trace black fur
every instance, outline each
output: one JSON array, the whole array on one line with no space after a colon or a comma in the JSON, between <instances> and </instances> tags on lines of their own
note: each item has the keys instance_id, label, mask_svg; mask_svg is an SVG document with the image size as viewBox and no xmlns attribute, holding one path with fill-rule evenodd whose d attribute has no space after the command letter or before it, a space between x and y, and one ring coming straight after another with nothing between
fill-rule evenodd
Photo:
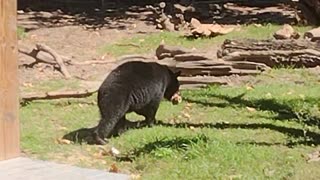
<instances>
[{"instance_id":1,"label":"black fur","mask_svg":"<svg viewBox=\"0 0 320 180\"><path fill-rule=\"evenodd\" d=\"M130 112L134 112L145 117L145 121L141 122L151 126L155 123L155 118L160 102L164 98L170 100L175 93L179 91L179 84L177 77L180 73L174 73L166 66L161 65L157 63L149 62L150 63L133 61L134 62L128 62L121 65L111 72L103 82L98 91L98 105L101 115L101 119L98 125L94 130L94 138L97 144L103 144L105 143L103 139L109 137L114 134L120 133L128 122L125 118L126 113Z\"/></svg>"}]
</instances>

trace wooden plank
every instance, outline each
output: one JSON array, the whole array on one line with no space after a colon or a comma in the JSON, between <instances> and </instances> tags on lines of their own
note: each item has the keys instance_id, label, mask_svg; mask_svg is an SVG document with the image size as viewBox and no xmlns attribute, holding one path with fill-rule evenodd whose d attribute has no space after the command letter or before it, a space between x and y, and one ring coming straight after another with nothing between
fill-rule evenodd
<instances>
[{"instance_id":1,"label":"wooden plank","mask_svg":"<svg viewBox=\"0 0 320 180\"><path fill-rule=\"evenodd\" d=\"M180 85L191 84L207 84L226 85L228 84L227 80L218 77L212 76L194 76L190 77L178 77L178 79L180 83Z\"/></svg>"},{"instance_id":2,"label":"wooden plank","mask_svg":"<svg viewBox=\"0 0 320 180\"><path fill-rule=\"evenodd\" d=\"M19 134L18 107L19 103L18 98L18 87L17 70L18 66L17 61L17 31L16 14L17 4L16 0L2 0L0 3L0 98L0 160L7 159L19 156L20 152L19 145Z\"/></svg>"}]
</instances>

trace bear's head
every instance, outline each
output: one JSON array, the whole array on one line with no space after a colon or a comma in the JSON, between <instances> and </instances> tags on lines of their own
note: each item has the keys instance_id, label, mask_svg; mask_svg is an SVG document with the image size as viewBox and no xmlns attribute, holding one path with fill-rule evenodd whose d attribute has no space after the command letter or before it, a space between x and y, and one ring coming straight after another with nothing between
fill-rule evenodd
<instances>
[{"instance_id":1,"label":"bear's head","mask_svg":"<svg viewBox=\"0 0 320 180\"><path fill-rule=\"evenodd\" d=\"M171 101L173 104L177 104L181 102L182 99L179 93L179 89L180 85L178 80L177 78L181 73L181 71L174 73L173 72L169 70L170 78L169 83L165 91L164 96L167 100Z\"/></svg>"}]
</instances>

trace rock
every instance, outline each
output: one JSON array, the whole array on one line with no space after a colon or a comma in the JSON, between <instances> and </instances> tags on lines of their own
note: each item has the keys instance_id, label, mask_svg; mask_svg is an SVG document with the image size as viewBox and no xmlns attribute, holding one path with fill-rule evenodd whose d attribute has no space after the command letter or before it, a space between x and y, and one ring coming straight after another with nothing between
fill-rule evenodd
<instances>
[{"instance_id":1,"label":"rock","mask_svg":"<svg viewBox=\"0 0 320 180\"><path fill-rule=\"evenodd\" d=\"M282 28L275 32L273 36L274 36L275 39L280 39L278 40L287 39L298 39L300 37L299 33L296 32L293 28L293 27L288 24L284 24Z\"/></svg>"},{"instance_id":2,"label":"rock","mask_svg":"<svg viewBox=\"0 0 320 180\"><path fill-rule=\"evenodd\" d=\"M320 39L320 27L316 28L315 28L304 33L304 38L312 41L319 41Z\"/></svg>"}]
</instances>

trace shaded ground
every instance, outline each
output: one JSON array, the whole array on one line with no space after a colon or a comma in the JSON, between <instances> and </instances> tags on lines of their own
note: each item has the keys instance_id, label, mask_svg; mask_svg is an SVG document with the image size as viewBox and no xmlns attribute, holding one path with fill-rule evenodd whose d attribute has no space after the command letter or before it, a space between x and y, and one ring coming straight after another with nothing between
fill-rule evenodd
<instances>
[{"instance_id":1,"label":"shaded ground","mask_svg":"<svg viewBox=\"0 0 320 180\"><path fill-rule=\"evenodd\" d=\"M127 4L116 4L108 3L103 6L90 6L86 8L86 4L75 6L65 6L45 3L37 6L29 7L26 5L20 8L18 15L18 22L19 26L25 28L27 34L19 43L33 48L35 43L43 43L55 50L61 55L67 56L73 61L101 60L114 61L115 58L98 50L104 45L110 44L122 39L132 37L138 34L143 34L159 32L154 26L152 22L152 13L144 8L145 4L138 6L130 6ZM225 10L217 14L209 10L209 18L199 14L194 16L201 18L202 22L211 21L215 21L218 23L229 24L266 23L270 22L278 24L287 23L295 23L295 13L289 6L285 6L281 4L265 5L259 5L259 7L253 7L243 4L235 4L229 3L224 6ZM22 84L29 83L36 83L40 81L52 79L62 79L61 74L50 66L44 64L40 64L33 68L20 68L20 79ZM67 68L74 77L82 79L101 79L114 64L108 64L89 65L75 66L68 66ZM27 64L33 62L32 58L19 54L20 64ZM205 7L201 4L196 5L200 12L208 7L212 9L209 5ZM214 55L218 45L212 45L210 49ZM236 77L234 81L239 81Z\"/></svg>"},{"instance_id":2,"label":"shaded ground","mask_svg":"<svg viewBox=\"0 0 320 180\"><path fill-rule=\"evenodd\" d=\"M33 12L29 13L23 13L18 15L19 25L27 29L30 28L27 34L24 38L19 41L20 44L33 48L36 43L44 43L56 51L61 55L66 56L77 62L92 60L104 60L112 62L115 59L109 55L99 52L99 48L106 44L115 42L120 39L131 37L140 33L147 33L158 32L155 28L147 24L143 21L139 19L135 19L131 18L127 19L123 19L119 22L110 22L119 28L104 27L99 29L90 29L88 24L80 25L68 24L69 19L63 17L61 21L66 21L63 25L59 25L44 21L40 22L35 17L39 16L39 14ZM57 71L53 71L51 67L40 63L37 68L28 69L20 68L22 82L30 82L34 79L37 81L42 79L46 80L52 78L61 78L61 74ZM93 76L104 74L108 69L111 66L107 64L101 64L97 65L71 66L67 67L71 74L77 77L89 78L89 76ZM20 64L30 63L34 61L32 58L20 54ZM44 14L53 14L46 12L41 12L40 16L44 16ZM145 15L141 14L139 15L142 17ZM31 28L29 27L37 27L35 28Z\"/></svg>"}]
</instances>

